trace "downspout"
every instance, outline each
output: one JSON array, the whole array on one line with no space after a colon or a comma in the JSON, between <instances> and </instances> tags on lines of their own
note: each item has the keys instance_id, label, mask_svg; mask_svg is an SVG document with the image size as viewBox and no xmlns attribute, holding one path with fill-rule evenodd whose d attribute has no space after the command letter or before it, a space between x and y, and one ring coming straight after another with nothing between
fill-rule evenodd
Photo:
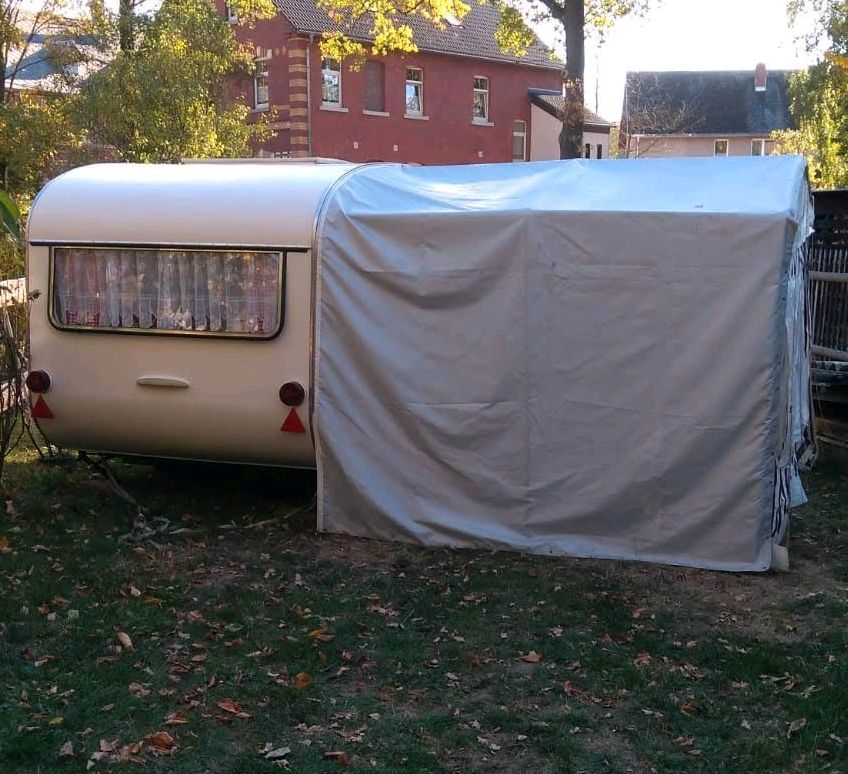
<instances>
[{"instance_id":1,"label":"downspout","mask_svg":"<svg viewBox=\"0 0 848 774\"><path fill-rule=\"evenodd\" d=\"M309 43L306 54L306 69L307 91L307 122L308 144L308 156L313 157L312 132L312 114L311 85L311 47L314 41L314 34L310 34L309 39Z\"/></svg>"}]
</instances>

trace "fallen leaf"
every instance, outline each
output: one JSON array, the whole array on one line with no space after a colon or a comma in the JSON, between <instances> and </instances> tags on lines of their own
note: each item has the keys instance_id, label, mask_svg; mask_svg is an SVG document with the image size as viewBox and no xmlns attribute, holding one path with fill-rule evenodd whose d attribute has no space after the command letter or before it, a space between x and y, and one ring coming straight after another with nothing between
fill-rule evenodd
<instances>
[{"instance_id":1,"label":"fallen leaf","mask_svg":"<svg viewBox=\"0 0 848 774\"><path fill-rule=\"evenodd\" d=\"M74 757L74 753L73 746L71 741L66 741L60 748L57 756L60 761L68 760Z\"/></svg>"},{"instance_id":2,"label":"fallen leaf","mask_svg":"<svg viewBox=\"0 0 848 774\"><path fill-rule=\"evenodd\" d=\"M751 726L750 722L746 719L743 718L740 723L741 727L747 730L751 730Z\"/></svg>"},{"instance_id":3,"label":"fallen leaf","mask_svg":"<svg viewBox=\"0 0 848 774\"><path fill-rule=\"evenodd\" d=\"M335 636L328 633L327 627L320 627L309 632L308 635L311 638L321 642L330 642L334 640Z\"/></svg>"},{"instance_id":4,"label":"fallen leaf","mask_svg":"<svg viewBox=\"0 0 848 774\"><path fill-rule=\"evenodd\" d=\"M276 760L281 759L289 755L291 751L291 747L280 747L267 751L264 755L265 760Z\"/></svg>"},{"instance_id":5,"label":"fallen leaf","mask_svg":"<svg viewBox=\"0 0 848 774\"><path fill-rule=\"evenodd\" d=\"M300 672L294 677L293 682L294 686L302 689L308 687L311 683L311 677L308 673L304 672Z\"/></svg>"},{"instance_id":6,"label":"fallen leaf","mask_svg":"<svg viewBox=\"0 0 848 774\"><path fill-rule=\"evenodd\" d=\"M341 766L348 766L348 759L346 753L342 751L328 751L323 754L323 758L329 760L334 760Z\"/></svg>"},{"instance_id":7,"label":"fallen leaf","mask_svg":"<svg viewBox=\"0 0 848 774\"><path fill-rule=\"evenodd\" d=\"M806 726L807 722L806 718L800 718L790 722L788 726L787 737L791 736L794 732L795 734Z\"/></svg>"},{"instance_id":8,"label":"fallen leaf","mask_svg":"<svg viewBox=\"0 0 848 774\"><path fill-rule=\"evenodd\" d=\"M519 656L520 660L529 663L539 663L541 660L541 655L537 653L533 650L532 650L527 653Z\"/></svg>"},{"instance_id":9,"label":"fallen leaf","mask_svg":"<svg viewBox=\"0 0 848 774\"><path fill-rule=\"evenodd\" d=\"M128 686L128 691L133 695L142 698L147 696L150 694L150 690L146 689L144 686L137 682L131 682Z\"/></svg>"},{"instance_id":10,"label":"fallen leaf","mask_svg":"<svg viewBox=\"0 0 848 774\"><path fill-rule=\"evenodd\" d=\"M192 656L190 660L195 663L199 663L204 661L208 658L206 653L199 653Z\"/></svg>"},{"instance_id":11,"label":"fallen leaf","mask_svg":"<svg viewBox=\"0 0 848 774\"><path fill-rule=\"evenodd\" d=\"M8 539L4 536L0 536L0 550L4 550L9 548L9 543Z\"/></svg>"},{"instance_id":12,"label":"fallen leaf","mask_svg":"<svg viewBox=\"0 0 848 774\"><path fill-rule=\"evenodd\" d=\"M165 721L164 720L165 725L178 725L185 724L189 722L189 720L185 713L176 711L167 714Z\"/></svg>"},{"instance_id":13,"label":"fallen leaf","mask_svg":"<svg viewBox=\"0 0 848 774\"><path fill-rule=\"evenodd\" d=\"M651 663L652 659L649 653L643 652L637 655L633 660L634 665L639 668L647 667Z\"/></svg>"},{"instance_id":14,"label":"fallen leaf","mask_svg":"<svg viewBox=\"0 0 848 774\"><path fill-rule=\"evenodd\" d=\"M123 648L129 651L133 651L133 644L131 638L126 633L119 631L116 636L119 642Z\"/></svg>"},{"instance_id":15,"label":"fallen leaf","mask_svg":"<svg viewBox=\"0 0 848 774\"><path fill-rule=\"evenodd\" d=\"M55 725L59 725L63 723L63 717L59 716L58 716L52 718L48 721L48 725L55 726Z\"/></svg>"},{"instance_id":16,"label":"fallen leaf","mask_svg":"<svg viewBox=\"0 0 848 774\"><path fill-rule=\"evenodd\" d=\"M139 597L143 594L142 593L138 588L133 585L129 585L129 591L132 597Z\"/></svg>"},{"instance_id":17,"label":"fallen leaf","mask_svg":"<svg viewBox=\"0 0 848 774\"><path fill-rule=\"evenodd\" d=\"M244 719L248 719L252 717L252 715L246 712L235 702L231 699L224 699L226 700L216 702L217 706L224 711L234 715L239 718Z\"/></svg>"},{"instance_id":18,"label":"fallen leaf","mask_svg":"<svg viewBox=\"0 0 848 774\"><path fill-rule=\"evenodd\" d=\"M144 740L151 749L151 752L155 755L164 755L173 753L177 746L173 737L166 731L159 731L144 737Z\"/></svg>"}]
</instances>

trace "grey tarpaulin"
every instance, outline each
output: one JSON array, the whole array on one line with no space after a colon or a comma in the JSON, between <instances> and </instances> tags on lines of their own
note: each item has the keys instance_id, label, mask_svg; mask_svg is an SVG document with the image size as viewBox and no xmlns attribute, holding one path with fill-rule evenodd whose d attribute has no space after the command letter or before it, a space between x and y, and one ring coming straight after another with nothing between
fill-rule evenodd
<instances>
[{"instance_id":1,"label":"grey tarpaulin","mask_svg":"<svg viewBox=\"0 0 848 774\"><path fill-rule=\"evenodd\" d=\"M363 166L344 178L326 200L317 225L314 419L318 473L319 529L424 544L516 549L539 553L646 560L729 570L766 570L772 563L773 544L785 533L788 507L804 499L796 464L811 441L803 248L813 220L804 162L796 157L557 162L445 167Z\"/></svg>"}]
</instances>

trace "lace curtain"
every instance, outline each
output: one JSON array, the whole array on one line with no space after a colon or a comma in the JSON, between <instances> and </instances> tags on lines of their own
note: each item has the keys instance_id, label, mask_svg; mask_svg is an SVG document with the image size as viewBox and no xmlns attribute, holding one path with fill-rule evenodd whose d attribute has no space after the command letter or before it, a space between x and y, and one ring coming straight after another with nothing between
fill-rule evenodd
<instances>
[{"instance_id":1,"label":"lace curtain","mask_svg":"<svg viewBox=\"0 0 848 774\"><path fill-rule=\"evenodd\" d=\"M222 251L57 248L54 253L54 314L59 325L94 327L109 329L147 329L241 334L272 335L280 326L281 253Z\"/></svg>"}]
</instances>

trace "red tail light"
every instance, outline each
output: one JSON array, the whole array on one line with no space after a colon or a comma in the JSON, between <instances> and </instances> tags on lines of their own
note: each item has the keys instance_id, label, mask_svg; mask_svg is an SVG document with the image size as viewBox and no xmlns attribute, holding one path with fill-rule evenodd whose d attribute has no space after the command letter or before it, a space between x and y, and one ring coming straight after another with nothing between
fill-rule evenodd
<instances>
[{"instance_id":1,"label":"red tail light","mask_svg":"<svg viewBox=\"0 0 848 774\"><path fill-rule=\"evenodd\" d=\"M30 392L37 393L44 393L48 391L52 384L52 380L48 372L41 370L28 372L25 382L26 386Z\"/></svg>"},{"instance_id":2,"label":"red tail light","mask_svg":"<svg viewBox=\"0 0 848 774\"><path fill-rule=\"evenodd\" d=\"M291 407L296 407L302 404L306 395L304 387L299 382L287 382L280 387L279 395L281 402L285 405Z\"/></svg>"}]
</instances>

